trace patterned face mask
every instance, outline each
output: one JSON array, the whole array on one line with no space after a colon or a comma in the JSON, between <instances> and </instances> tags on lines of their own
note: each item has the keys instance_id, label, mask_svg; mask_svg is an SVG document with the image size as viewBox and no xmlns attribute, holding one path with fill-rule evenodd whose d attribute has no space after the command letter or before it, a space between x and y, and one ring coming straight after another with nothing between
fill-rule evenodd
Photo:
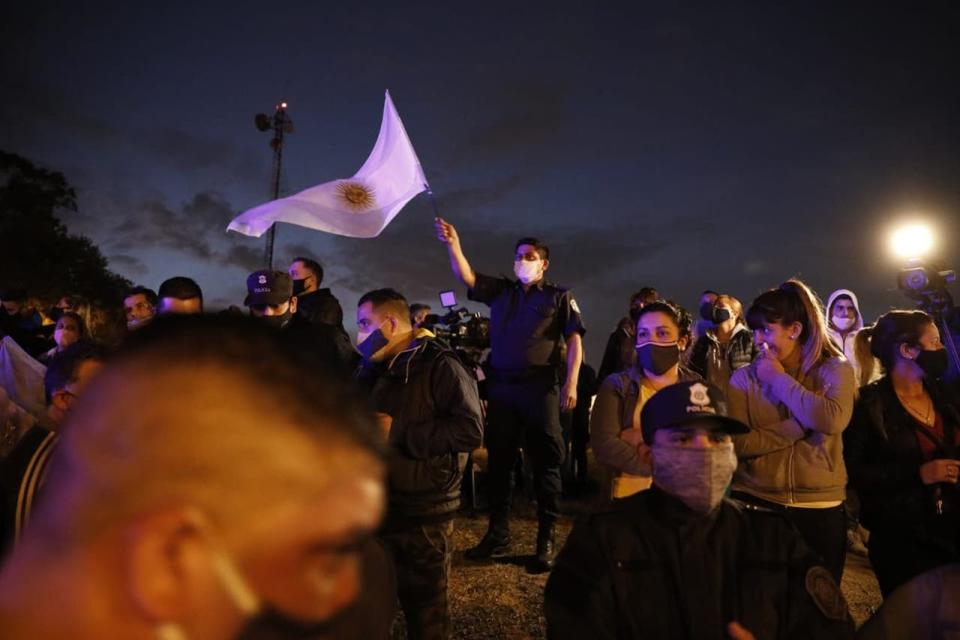
<instances>
[{"instance_id":1,"label":"patterned face mask","mask_svg":"<svg viewBox=\"0 0 960 640\"><path fill-rule=\"evenodd\" d=\"M706 449L656 444L652 447L653 461L653 478L655 483L667 493L679 499L691 509L699 513L708 513L719 505L732 481L737 465L737 461L732 441L718 444Z\"/></svg>"}]
</instances>

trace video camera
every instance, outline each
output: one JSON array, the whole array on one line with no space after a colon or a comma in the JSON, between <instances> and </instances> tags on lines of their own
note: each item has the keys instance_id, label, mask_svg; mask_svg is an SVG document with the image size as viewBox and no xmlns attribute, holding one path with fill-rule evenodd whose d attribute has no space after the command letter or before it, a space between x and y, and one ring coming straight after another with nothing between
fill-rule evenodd
<instances>
[{"instance_id":1,"label":"video camera","mask_svg":"<svg viewBox=\"0 0 960 640\"><path fill-rule=\"evenodd\" d=\"M956 308L952 296L946 287L956 281L956 273L951 270L940 270L917 259L912 259L898 274L898 287L904 294L915 302L918 307L932 317L940 330L942 341L948 352L950 359L950 367L946 376L946 380L955 381L960 379L960 355L957 344L960 331L960 309Z\"/></svg>"},{"instance_id":2,"label":"video camera","mask_svg":"<svg viewBox=\"0 0 960 640\"><path fill-rule=\"evenodd\" d=\"M479 362L483 352L490 347L489 323L490 319L478 313L471 313L465 307L456 308L456 298L453 291L445 291L440 293L441 304L447 311L444 315L430 314L422 321L421 326L431 331L439 338L447 342L450 346L475 363Z\"/></svg>"},{"instance_id":3,"label":"video camera","mask_svg":"<svg viewBox=\"0 0 960 640\"><path fill-rule=\"evenodd\" d=\"M953 270L939 270L932 266L913 259L898 275L898 288L914 301L926 312L935 318L949 315L953 308L953 299L946 287L957 279Z\"/></svg>"}]
</instances>

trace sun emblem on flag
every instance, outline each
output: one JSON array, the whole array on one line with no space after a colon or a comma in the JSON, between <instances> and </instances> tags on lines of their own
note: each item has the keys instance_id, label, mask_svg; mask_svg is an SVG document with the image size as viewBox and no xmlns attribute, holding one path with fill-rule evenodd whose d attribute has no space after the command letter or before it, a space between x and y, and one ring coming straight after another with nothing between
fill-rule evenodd
<instances>
[{"instance_id":1,"label":"sun emblem on flag","mask_svg":"<svg viewBox=\"0 0 960 640\"><path fill-rule=\"evenodd\" d=\"M356 212L364 211L373 208L376 202L374 190L359 182L343 181L336 186L337 195L342 202L346 204L348 208Z\"/></svg>"}]
</instances>

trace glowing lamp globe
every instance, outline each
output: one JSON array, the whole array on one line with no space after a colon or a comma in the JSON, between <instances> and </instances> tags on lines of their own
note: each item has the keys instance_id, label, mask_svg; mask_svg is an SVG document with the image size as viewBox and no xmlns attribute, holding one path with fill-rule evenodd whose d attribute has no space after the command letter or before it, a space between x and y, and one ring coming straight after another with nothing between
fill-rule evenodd
<instances>
[{"instance_id":1,"label":"glowing lamp globe","mask_svg":"<svg viewBox=\"0 0 960 640\"><path fill-rule=\"evenodd\" d=\"M891 248L898 257L907 259L924 257L932 248L934 241L932 230L927 226L920 224L913 224L896 229L891 236Z\"/></svg>"}]
</instances>

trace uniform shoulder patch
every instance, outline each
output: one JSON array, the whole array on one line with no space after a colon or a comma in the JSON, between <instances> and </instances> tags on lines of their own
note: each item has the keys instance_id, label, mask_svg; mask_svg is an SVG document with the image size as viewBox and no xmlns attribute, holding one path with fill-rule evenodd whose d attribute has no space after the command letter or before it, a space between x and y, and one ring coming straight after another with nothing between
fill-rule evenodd
<instances>
[{"instance_id":1,"label":"uniform shoulder patch","mask_svg":"<svg viewBox=\"0 0 960 640\"><path fill-rule=\"evenodd\" d=\"M820 611L828 618L834 620L845 620L848 615L848 606L839 587L828 570L821 566L813 566L808 570L805 580L805 588Z\"/></svg>"},{"instance_id":2,"label":"uniform shoulder patch","mask_svg":"<svg viewBox=\"0 0 960 640\"><path fill-rule=\"evenodd\" d=\"M573 311L578 314L582 315L578 305L576 301L572 296L570 299L570 306Z\"/></svg>"}]
</instances>

